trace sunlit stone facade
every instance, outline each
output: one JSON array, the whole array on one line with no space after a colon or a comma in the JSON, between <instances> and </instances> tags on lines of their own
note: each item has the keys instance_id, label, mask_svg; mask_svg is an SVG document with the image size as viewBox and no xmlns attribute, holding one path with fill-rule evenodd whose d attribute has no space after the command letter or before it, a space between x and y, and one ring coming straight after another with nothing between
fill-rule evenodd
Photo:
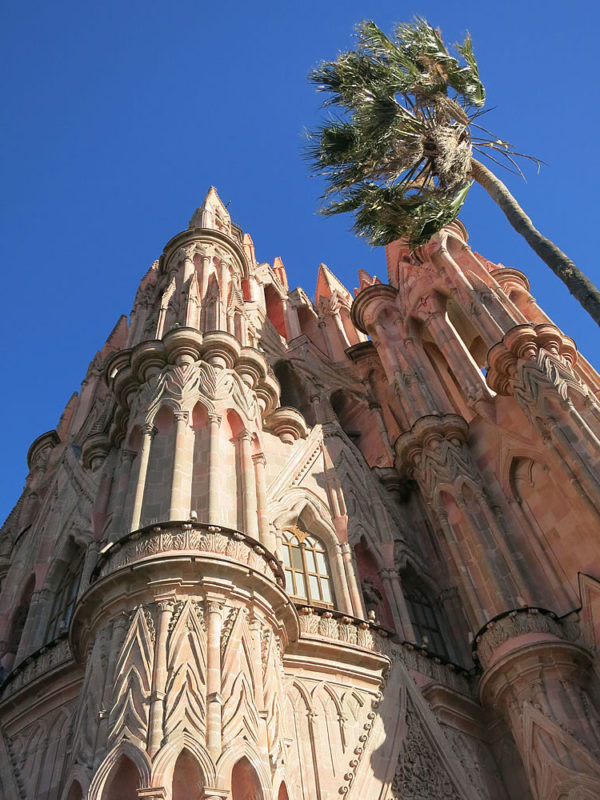
<instances>
[{"instance_id":1,"label":"sunlit stone facade","mask_svg":"<svg viewBox=\"0 0 600 800\"><path fill-rule=\"evenodd\" d=\"M387 284L361 272L354 298L323 264L319 270L315 302L288 284L283 262L258 263L252 240L233 223L213 188L185 231L175 236L141 281L131 315L120 319L53 431L41 435L29 449L27 486L0 535L0 796L9 800L326 800L342 797L359 800L569 800L600 797L597 645L600 632L600 378L534 301L523 273L491 263L469 250L465 229L456 222L413 255L399 243L387 248Z\"/></svg>"}]
</instances>

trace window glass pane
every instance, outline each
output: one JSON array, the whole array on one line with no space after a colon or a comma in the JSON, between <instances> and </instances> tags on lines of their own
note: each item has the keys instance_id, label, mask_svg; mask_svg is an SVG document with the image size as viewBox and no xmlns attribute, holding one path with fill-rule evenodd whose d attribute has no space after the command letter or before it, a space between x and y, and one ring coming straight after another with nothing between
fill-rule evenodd
<instances>
[{"instance_id":1,"label":"window glass pane","mask_svg":"<svg viewBox=\"0 0 600 800\"><path fill-rule=\"evenodd\" d=\"M294 569L299 570L304 570L302 559L302 555L298 547L294 547L292 550L293 561L293 565Z\"/></svg>"},{"instance_id":2,"label":"window glass pane","mask_svg":"<svg viewBox=\"0 0 600 800\"><path fill-rule=\"evenodd\" d=\"M306 550L305 552L306 558L307 568L309 572L316 572L317 570L315 560L315 553L311 550Z\"/></svg>"},{"instance_id":3,"label":"window glass pane","mask_svg":"<svg viewBox=\"0 0 600 800\"><path fill-rule=\"evenodd\" d=\"M322 598L324 602L332 602L332 599L330 587L328 579L321 579L320 584L321 586Z\"/></svg>"},{"instance_id":4,"label":"window glass pane","mask_svg":"<svg viewBox=\"0 0 600 800\"><path fill-rule=\"evenodd\" d=\"M286 566L291 566L289 549L288 547L284 545L283 550L283 561Z\"/></svg>"},{"instance_id":5,"label":"window glass pane","mask_svg":"<svg viewBox=\"0 0 600 800\"><path fill-rule=\"evenodd\" d=\"M294 592L294 588L292 574L291 570L285 570L286 582L286 589L288 593L293 594Z\"/></svg>"},{"instance_id":6,"label":"window glass pane","mask_svg":"<svg viewBox=\"0 0 600 800\"><path fill-rule=\"evenodd\" d=\"M319 581L316 576L310 575L309 578L309 583L311 600L317 601L321 600L319 589Z\"/></svg>"},{"instance_id":7,"label":"window glass pane","mask_svg":"<svg viewBox=\"0 0 600 800\"><path fill-rule=\"evenodd\" d=\"M321 552L316 552L317 568L317 572L322 575L327 575L327 566L324 554Z\"/></svg>"},{"instance_id":8,"label":"window glass pane","mask_svg":"<svg viewBox=\"0 0 600 800\"><path fill-rule=\"evenodd\" d=\"M305 599L307 598L305 582L304 575L301 573L296 573L296 581L297 587L296 596Z\"/></svg>"}]
</instances>

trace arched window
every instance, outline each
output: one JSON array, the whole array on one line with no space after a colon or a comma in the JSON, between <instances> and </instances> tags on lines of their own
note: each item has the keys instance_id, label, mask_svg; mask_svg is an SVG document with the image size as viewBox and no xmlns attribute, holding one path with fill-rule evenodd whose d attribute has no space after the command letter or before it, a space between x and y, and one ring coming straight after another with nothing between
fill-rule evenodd
<instances>
[{"instance_id":1,"label":"arched window","mask_svg":"<svg viewBox=\"0 0 600 800\"><path fill-rule=\"evenodd\" d=\"M289 594L312 605L333 605L332 591L326 550L322 542L316 537L295 527L291 527L283 531L282 537L283 553L283 559L286 577L286 588Z\"/></svg>"},{"instance_id":2,"label":"arched window","mask_svg":"<svg viewBox=\"0 0 600 800\"><path fill-rule=\"evenodd\" d=\"M402 583L406 605L415 636L416 643L429 651L445 658L449 656L442 632L442 625L439 611L420 585L416 581L412 575L403 576Z\"/></svg>"},{"instance_id":3,"label":"arched window","mask_svg":"<svg viewBox=\"0 0 600 800\"><path fill-rule=\"evenodd\" d=\"M78 555L64 572L62 578L55 595L48 623L45 642L50 642L67 631L76 601L80 581L82 564L82 556Z\"/></svg>"}]
</instances>

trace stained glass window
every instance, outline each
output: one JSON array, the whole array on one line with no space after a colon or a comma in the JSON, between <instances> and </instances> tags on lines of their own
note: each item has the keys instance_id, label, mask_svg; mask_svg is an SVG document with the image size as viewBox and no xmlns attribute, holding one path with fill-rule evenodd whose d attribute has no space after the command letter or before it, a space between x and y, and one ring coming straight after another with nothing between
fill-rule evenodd
<instances>
[{"instance_id":1,"label":"stained glass window","mask_svg":"<svg viewBox=\"0 0 600 800\"><path fill-rule=\"evenodd\" d=\"M286 588L289 594L312 605L333 605L333 598L326 550L322 542L313 535L294 527L283 530L283 559L286 578Z\"/></svg>"}]
</instances>

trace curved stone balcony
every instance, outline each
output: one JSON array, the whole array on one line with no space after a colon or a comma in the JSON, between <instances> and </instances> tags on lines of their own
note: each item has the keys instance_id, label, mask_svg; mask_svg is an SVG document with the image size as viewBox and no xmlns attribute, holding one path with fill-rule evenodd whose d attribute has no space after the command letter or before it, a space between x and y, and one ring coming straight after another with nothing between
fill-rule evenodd
<instances>
[{"instance_id":1,"label":"curved stone balcony","mask_svg":"<svg viewBox=\"0 0 600 800\"><path fill-rule=\"evenodd\" d=\"M274 555L268 552L260 542L244 533L224 527L189 521L190 522L165 522L158 525L151 525L131 533L108 545L100 552L98 562L92 574L91 583L126 567L130 567L164 555L172 555L196 557L200 555L233 561L274 580L282 588L285 584L283 569Z\"/></svg>"},{"instance_id":2,"label":"curved stone balcony","mask_svg":"<svg viewBox=\"0 0 600 800\"><path fill-rule=\"evenodd\" d=\"M73 663L73 655L66 635L64 633L52 641L47 643L36 651L29 655L9 672L0 683L0 704L40 678Z\"/></svg>"}]
</instances>

